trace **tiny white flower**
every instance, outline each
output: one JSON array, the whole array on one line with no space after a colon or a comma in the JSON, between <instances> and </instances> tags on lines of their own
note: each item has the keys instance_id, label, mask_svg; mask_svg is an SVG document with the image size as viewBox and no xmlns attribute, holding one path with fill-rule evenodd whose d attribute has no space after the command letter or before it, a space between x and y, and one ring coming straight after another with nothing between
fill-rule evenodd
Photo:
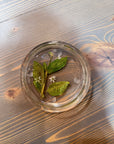
<instances>
[{"instance_id":1,"label":"tiny white flower","mask_svg":"<svg viewBox=\"0 0 114 144\"><path fill-rule=\"evenodd\" d=\"M56 76L53 76L49 78L50 82L54 83L56 80Z\"/></svg>"},{"instance_id":2,"label":"tiny white flower","mask_svg":"<svg viewBox=\"0 0 114 144\"><path fill-rule=\"evenodd\" d=\"M41 76L40 77L39 75L38 80L41 81Z\"/></svg>"},{"instance_id":3,"label":"tiny white flower","mask_svg":"<svg viewBox=\"0 0 114 144\"><path fill-rule=\"evenodd\" d=\"M34 78L35 81L37 82L41 82L41 77L39 76L38 78Z\"/></svg>"},{"instance_id":4,"label":"tiny white flower","mask_svg":"<svg viewBox=\"0 0 114 144\"><path fill-rule=\"evenodd\" d=\"M35 81L38 81L36 80L38 79L34 78Z\"/></svg>"},{"instance_id":5,"label":"tiny white flower","mask_svg":"<svg viewBox=\"0 0 114 144\"><path fill-rule=\"evenodd\" d=\"M42 80L40 75L38 78L39 83L41 80Z\"/></svg>"}]
</instances>

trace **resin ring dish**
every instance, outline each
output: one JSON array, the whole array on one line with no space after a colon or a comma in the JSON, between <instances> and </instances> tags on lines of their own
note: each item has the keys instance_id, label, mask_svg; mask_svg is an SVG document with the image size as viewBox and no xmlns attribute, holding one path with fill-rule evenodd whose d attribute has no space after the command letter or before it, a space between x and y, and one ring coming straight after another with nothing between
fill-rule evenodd
<instances>
[{"instance_id":1,"label":"resin ring dish","mask_svg":"<svg viewBox=\"0 0 114 144\"><path fill-rule=\"evenodd\" d=\"M35 105L40 107L43 110L49 112L61 112L69 110L73 108L79 104L86 95L90 86L90 73L89 66L86 59L78 49L70 44L64 42L56 41L50 41L41 44L32 49L25 58L22 64L21 69L21 76L20 74L21 80L21 85L22 89L25 94L26 98L30 101ZM33 61L37 61L37 62L41 63L49 61L49 57L48 53L50 52L54 53L53 54L55 59L59 57L67 57L68 59L67 65L61 70L51 75L52 76L56 77L56 81L67 81L71 82L66 92L61 96L54 97L47 94L46 94L44 99L41 99L40 95L36 89L33 84L33 72L32 74L33 68Z\"/></svg>"}]
</instances>

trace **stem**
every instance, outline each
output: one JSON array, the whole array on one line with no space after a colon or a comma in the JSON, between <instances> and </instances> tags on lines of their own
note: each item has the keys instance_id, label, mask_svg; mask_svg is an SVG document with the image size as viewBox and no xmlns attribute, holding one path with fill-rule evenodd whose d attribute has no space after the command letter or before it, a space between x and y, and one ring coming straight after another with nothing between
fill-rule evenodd
<instances>
[{"instance_id":1,"label":"stem","mask_svg":"<svg viewBox=\"0 0 114 144\"><path fill-rule=\"evenodd\" d=\"M44 98L44 92L47 79L47 71L45 71L45 75L44 73L45 77L44 84L43 84L41 92L41 97Z\"/></svg>"},{"instance_id":2,"label":"stem","mask_svg":"<svg viewBox=\"0 0 114 144\"><path fill-rule=\"evenodd\" d=\"M43 84L41 92L41 97L44 98L44 90L45 84Z\"/></svg>"},{"instance_id":3,"label":"stem","mask_svg":"<svg viewBox=\"0 0 114 144\"><path fill-rule=\"evenodd\" d=\"M48 65L48 67L51 62L53 58L53 53L51 52L47 53L49 54L50 60Z\"/></svg>"},{"instance_id":4,"label":"stem","mask_svg":"<svg viewBox=\"0 0 114 144\"><path fill-rule=\"evenodd\" d=\"M51 63L53 56L50 56L50 58L49 65Z\"/></svg>"},{"instance_id":5,"label":"stem","mask_svg":"<svg viewBox=\"0 0 114 144\"><path fill-rule=\"evenodd\" d=\"M44 92L47 80L47 76L48 76L47 70L45 70L44 77L45 77L43 86L42 87L41 93L41 97L44 98ZM48 53L50 58L50 60L48 65L48 67L51 62L53 58L53 53L51 54L52 53Z\"/></svg>"}]
</instances>

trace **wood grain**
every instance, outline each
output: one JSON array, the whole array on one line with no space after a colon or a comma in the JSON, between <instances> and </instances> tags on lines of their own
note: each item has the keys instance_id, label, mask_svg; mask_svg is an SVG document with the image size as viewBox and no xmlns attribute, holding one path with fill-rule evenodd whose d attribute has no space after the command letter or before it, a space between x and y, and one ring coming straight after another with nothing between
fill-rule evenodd
<instances>
[{"instance_id":1,"label":"wood grain","mask_svg":"<svg viewBox=\"0 0 114 144\"><path fill-rule=\"evenodd\" d=\"M114 125L113 124L113 115L114 111L113 109L114 83L113 78L114 80L114 14L113 16L114 2L111 0L105 0L101 1L97 0L93 1L87 0L84 1L80 0L62 0L41 1L11 0L1 0L0 4L0 74L0 144L47 144L110 144L114 143L113 134ZM25 98L21 90L20 81L20 70L21 64L25 56L32 48L41 43L50 40L58 40L70 43L80 49L87 58L90 64L92 77L91 86L87 95L83 101L78 106L71 110L66 112L57 114L47 113L44 112L30 104Z\"/></svg>"},{"instance_id":2,"label":"wood grain","mask_svg":"<svg viewBox=\"0 0 114 144\"><path fill-rule=\"evenodd\" d=\"M36 0L34 2L29 0L30 1L22 0L1 0L0 3L0 23L4 22L20 15L22 15L26 13L30 13L30 12L41 8L51 4L57 2L57 0L52 0L48 1L44 0L45 1L39 0L38 1Z\"/></svg>"}]
</instances>

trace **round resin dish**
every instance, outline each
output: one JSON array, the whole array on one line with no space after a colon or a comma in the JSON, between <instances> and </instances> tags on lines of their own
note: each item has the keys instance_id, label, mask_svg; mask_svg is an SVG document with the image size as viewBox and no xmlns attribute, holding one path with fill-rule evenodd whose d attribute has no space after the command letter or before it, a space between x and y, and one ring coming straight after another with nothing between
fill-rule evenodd
<instances>
[{"instance_id":1,"label":"round resin dish","mask_svg":"<svg viewBox=\"0 0 114 144\"><path fill-rule=\"evenodd\" d=\"M90 73L88 64L85 58L77 48L67 43L58 41L50 41L41 44L32 49L25 58L22 64L21 71L21 85L26 97L35 105L40 106L42 110L49 112L61 112L69 110L78 105L86 95L88 91L90 84ZM66 66L59 71L56 72L48 76L47 84L47 88L50 84L50 79L55 78L56 82L63 81L69 81L70 83L68 86L66 90L62 95L58 96L51 96L47 93L45 91L45 95L42 99L39 93L35 87L33 83L33 62L36 61L41 64L50 62L49 61L49 52L53 53L53 62L55 59L59 59L63 57L67 57L67 62Z\"/></svg>"}]
</instances>

